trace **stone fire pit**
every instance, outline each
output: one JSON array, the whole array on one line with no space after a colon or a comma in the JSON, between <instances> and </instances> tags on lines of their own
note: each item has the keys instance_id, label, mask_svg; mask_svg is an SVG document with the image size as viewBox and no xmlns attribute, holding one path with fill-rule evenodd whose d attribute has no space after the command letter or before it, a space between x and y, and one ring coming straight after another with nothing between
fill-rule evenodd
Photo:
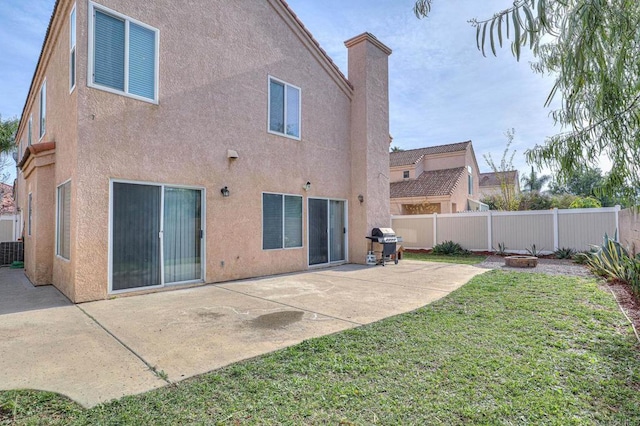
<instances>
[{"instance_id":1,"label":"stone fire pit","mask_svg":"<svg viewBox=\"0 0 640 426\"><path fill-rule=\"evenodd\" d=\"M538 262L538 258L534 256L506 256L505 259L505 265L510 267L523 268L532 268L537 266Z\"/></svg>"}]
</instances>

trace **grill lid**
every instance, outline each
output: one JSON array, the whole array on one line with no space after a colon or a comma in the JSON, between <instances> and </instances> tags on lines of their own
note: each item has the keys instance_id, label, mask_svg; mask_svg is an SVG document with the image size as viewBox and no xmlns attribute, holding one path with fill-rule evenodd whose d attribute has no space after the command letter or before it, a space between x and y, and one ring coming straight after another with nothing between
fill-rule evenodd
<instances>
[{"instance_id":1,"label":"grill lid","mask_svg":"<svg viewBox=\"0 0 640 426\"><path fill-rule=\"evenodd\" d=\"M395 237L395 233L393 229L391 228L373 228L372 232L372 236L375 237Z\"/></svg>"}]
</instances>

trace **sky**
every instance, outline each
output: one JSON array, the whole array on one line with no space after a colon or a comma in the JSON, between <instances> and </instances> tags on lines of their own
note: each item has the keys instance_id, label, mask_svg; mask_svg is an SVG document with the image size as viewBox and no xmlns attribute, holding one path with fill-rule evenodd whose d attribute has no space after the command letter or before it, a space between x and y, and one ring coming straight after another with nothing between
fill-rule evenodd
<instances>
[{"instance_id":1,"label":"sky","mask_svg":"<svg viewBox=\"0 0 640 426\"><path fill-rule=\"evenodd\" d=\"M287 0L290 6L343 72L347 75L347 52L344 41L365 31L370 32L394 51L389 59L390 97L390 129L394 145L406 150L436 145L472 140L480 171L491 171L482 155L490 154L499 164L506 144L505 130L515 128L515 138L511 148L517 152L512 163L522 174L530 170L524 157L525 150L543 142L545 138L559 132L544 104L554 82L553 77L534 74L529 63L535 58L526 50L518 63L507 46L498 52L497 58L489 54L486 58L476 49L475 30L467 21L472 18L487 18L510 5L512 0L435 0L430 17L420 20L412 13L413 0ZM0 113L3 119L21 115L55 0L3 0L0 12Z\"/></svg>"}]
</instances>

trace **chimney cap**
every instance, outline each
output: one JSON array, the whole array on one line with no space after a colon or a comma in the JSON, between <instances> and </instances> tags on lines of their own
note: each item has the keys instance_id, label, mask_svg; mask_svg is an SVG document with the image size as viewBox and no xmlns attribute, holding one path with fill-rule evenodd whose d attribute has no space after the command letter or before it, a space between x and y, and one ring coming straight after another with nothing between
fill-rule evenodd
<instances>
[{"instance_id":1,"label":"chimney cap","mask_svg":"<svg viewBox=\"0 0 640 426\"><path fill-rule=\"evenodd\" d=\"M350 48L364 41L368 41L388 55L392 53L391 49L381 42L372 34L368 32L365 32L348 40L344 42L344 43L347 48Z\"/></svg>"}]
</instances>

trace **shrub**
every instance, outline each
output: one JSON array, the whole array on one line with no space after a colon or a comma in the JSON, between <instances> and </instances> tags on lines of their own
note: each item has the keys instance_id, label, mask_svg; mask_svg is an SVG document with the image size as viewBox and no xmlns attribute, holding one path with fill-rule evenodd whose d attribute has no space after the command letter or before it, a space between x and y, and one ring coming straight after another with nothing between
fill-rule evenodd
<instances>
[{"instance_id":1,"label":"shrub","mask_svg":"<svg viewBox=\"0 0 640 426\"><path fill-rule=\"evenodd\" d=\"M444 255L469 255L471 252L465 249L458 243L451 241L445 241L441 243L434 246L432 252L433 254Z\"/></svg>"},{"instance_id":2,"label":"shrub","mask_svg":"<svg viewBox=\"0 0 640 426\"><path fill-rule=\"evenodd\" d=\"M629 284L636 295L640 295L640 254L634 257L629 255L628 251L618 242L611 239L605 234L603 245L595 252L587 254L587 264L594 273L603 277L609 280L618 280Z\"/></svg>"},{"instance_id":3,"label":"shrub","mask_svg":"<svg viewBox=\"0 0 640 426\"><path fill-rule=\"evenodd\" d=\"M562 247L564 248L560 248L554 252L555 257L559 259L571 259L575 252L572 248L566 248Z\"/></svg>"},{"instance_id":4,"label":"shrub","mask_svg":"<svg viewBox=\"0 0 640 426\"><path fill-rule=\"evenodd\" d=\"M570 209L585 208L598 208L602 207L600 201L592 197L579 197L572 202L569 207Z\"/></svg>"}]
</instances>

